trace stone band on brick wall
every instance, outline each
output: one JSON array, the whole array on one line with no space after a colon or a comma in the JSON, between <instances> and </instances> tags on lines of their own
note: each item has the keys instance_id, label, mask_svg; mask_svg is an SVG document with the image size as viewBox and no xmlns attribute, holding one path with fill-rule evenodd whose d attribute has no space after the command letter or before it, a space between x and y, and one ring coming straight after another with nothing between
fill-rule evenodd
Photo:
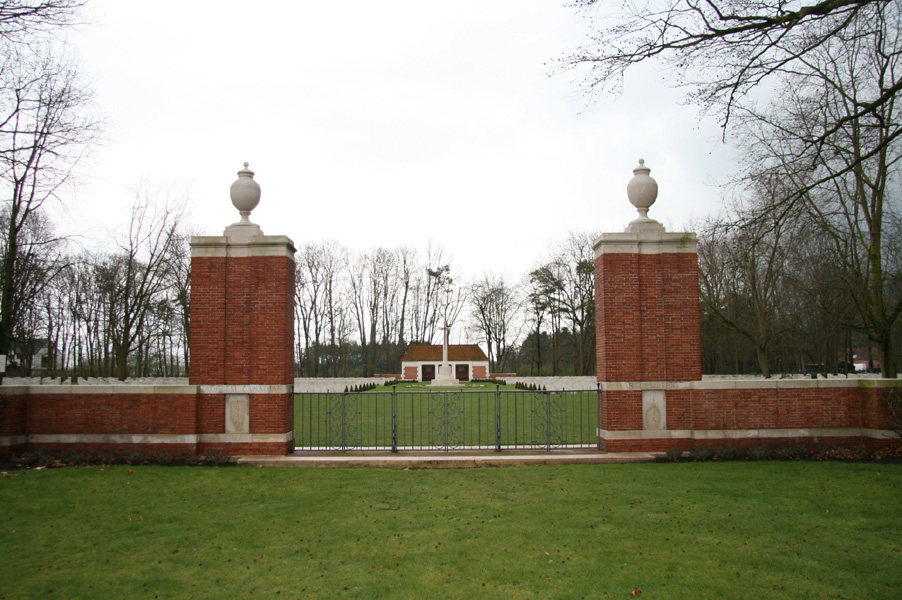
<instances>
[{"instance_id":1,"label":"stone band on brick wall","mask_svg":"<svg viewBox=\"0 0 902 600\"><path fill-rule=\"evenodd\" d=\"M200 394L289 394L293 393L293 385L200 385L196 387Z\"/></svg>"},{"instance_id":2,"label":"stone band on brick wall","mask_svg":"<svg viewBox=\"0 0 902 600\"><path fill-rule=\"evenodd\" d=\"M680 439L703 440L750 440L820 438L853 438L890 439L894 437L893 431L887 430L861 428L812 428L808 429L754 429L732 430L659 430L609 431L597 429L598 438L606 440L643 440L662 439L673 440Z\"/></svg>"}]
</instances>

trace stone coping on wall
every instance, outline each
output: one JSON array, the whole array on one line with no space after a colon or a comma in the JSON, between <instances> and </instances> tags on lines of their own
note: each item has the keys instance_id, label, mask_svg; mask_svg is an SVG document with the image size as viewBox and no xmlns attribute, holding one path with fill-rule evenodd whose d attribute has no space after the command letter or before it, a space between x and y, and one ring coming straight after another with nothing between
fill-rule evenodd
<instances>
[{"instance_id":1,"label":"stone coping on wall","mask_svg":"<svg viewBox=\"0 0 902 600\"><path fill-rule=\"evenodd\" d=\"M288 385L143 385L129 384L127 385L58 385L4 386L0 387L0 394L33 395L65 394L78 395L91 395L110 394L145 395L164 394L174 395L217 394L287 394L292 392L292 386Z\"/></svg>"},{"instance_id":2,"label":"stone coping on wall","mask_svg":"<svg viewBox=\"0 0 902 600\"><path fill-rule=\"evenodd\" d=\"M548 391L555 391L568 390L575 391L596 390L598 381L595 376L513 376L509 377L498 377L497 379L509 385L513 385L517 383L522 383L527 385L533 384Z\"/></svg>"},{"instance_id":3,"label":"stone coping on wall","mask_svg":"<svg viewBox=\"0 0 902 600\"><path fill-rule=\"evenodd\" d=\"M25 377L6 377L2 380L4 386L70 385L74 384L91 386L100 385L151 385L155 386L164 385L189 385L189 377L151 377L121 380L114 377L104 378L77 378L77 382L73 382L71 378Z\"/></svg>"},{"instance_id":4,"label":"stone coping on wall","mask_svg":"<svg viewBox=\"0 0 902 600\"><path fill-rule=\"evenodd\" d=\"M820 374L816 377L812 377L810 374L794 373L790 374L782 373L777 373L768 378L763 377L761 374L702 374L702 381L730 381L734 380L751 381L800 380L841 380L852 379L856 380L863 379L881 379L880 375L876 373L858 372L846 374L836 374L832 373L824 374Z\"/></svg>"},{"instance_id":5,"label":"stone coping on wall","mask_svg":"<svg viewBox=\"0 0 902 600\"><path fill-rule=\"evenodd\" d=\"M747 379L689 381L677 382L668 381L662 382L599 382L600 391L680 390L733 390L762 389L822 389L851 388L902 387L902 379L876 379L872 378L848 379L842 379Z\"/></svg>"},{"instance_id":6,"label":"stone coping on wall","mask_svg":"<svg viewBox=\"0 0 902 600\"><path fill-rule=\"evenodd\" d=\"M294 378L294 389L295 393L342 393L347 388L349 389L355 386L370 384L375 384L378 386L384 386L389 379L382 377L303 377L305 378ZM385 387L386 391L391 391L391 386Z\"/></svg>"}]
</instances>

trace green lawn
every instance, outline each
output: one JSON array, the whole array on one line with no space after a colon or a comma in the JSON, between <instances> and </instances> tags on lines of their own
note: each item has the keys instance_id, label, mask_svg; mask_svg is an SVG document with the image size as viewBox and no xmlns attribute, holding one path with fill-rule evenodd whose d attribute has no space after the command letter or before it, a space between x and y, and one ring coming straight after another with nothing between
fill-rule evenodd
<instances>
[{"instance_id":1,"label":"green lawn","mask_svg":"<svg viewBox=\"0 0 902 600\"><path fill-rule=\"evenodd\" d=\"M0 478L0 598L443 598L562 598L627 598L639 586L643 599L686 598L902 598L902 466L881 464L771 462L708 463L523 467L465 470L383 470L135 467L79 468L15 472Z\"/></svg>"},{"instance_id":2,"label":"green lawn","mask_svg":"<svg viewBox=\"0 0 902 600\"><path fill-rule=\"evenodd\" d=\"M392 415L394 411L398 447L430 448L434 446L495 448L496 427L500 428L501 445L505 448L572 445L595 446L598 404L596 392L540 393L505 389L496 394L494 385L466 388L463 394L457 390L433 389L421 385L400 387L394 396L389 388L380 387L373 391L359 394L299 394L295 396L295 430L297 446L302 448L338 446L392 448Z\"/></svg>"}]
</instances>

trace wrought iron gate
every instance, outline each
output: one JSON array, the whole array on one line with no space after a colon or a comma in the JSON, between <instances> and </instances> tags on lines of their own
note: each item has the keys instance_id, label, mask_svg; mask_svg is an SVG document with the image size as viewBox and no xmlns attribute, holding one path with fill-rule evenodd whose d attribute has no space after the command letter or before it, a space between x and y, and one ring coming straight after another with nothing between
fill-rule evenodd
<instances>
[{"instance_id":1,"label":"wrought iron gate","mask_svg":"<svg viewBox=\"0 0 902 600\"><path fill-rule=\"evenodd\" d=\"M597 447L597 390L569 391L399 391L393 390L359 393L297 394L295 402L295 425L296 445L299 449L364 450L441 450L487 449L500 452L504 449L529 448L551 449L569 447Z\"/></svg>"}]
</instances>

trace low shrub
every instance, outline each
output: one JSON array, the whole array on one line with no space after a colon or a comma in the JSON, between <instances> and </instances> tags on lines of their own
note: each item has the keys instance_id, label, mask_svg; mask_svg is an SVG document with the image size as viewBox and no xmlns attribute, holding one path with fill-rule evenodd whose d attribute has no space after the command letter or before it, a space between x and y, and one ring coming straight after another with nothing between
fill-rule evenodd
<instances>
[{"instance_id":1,"label":"low shrub","mask_svg":"<svg viewBox=\"0 0 902 600\"><path fill-rule=\"evenodd\" d=\"M717 449L716 458L723 461L732 461L745 460L748 455L748 451L742 447L737 445L733 445Z\"/></svg>"},{"instance_id":2,"label":"low shrub","mask_svg":"<svg viewBox=\"0 0 902 600\"><path fill-rule=\"evenodd\" d=\"M215 465L221 465L230 463L231 459L229 455L219 452L214 451L206 453L203 458L204 460L204 464Z\"/></svg>"},{"instance_id":3,"label":"low shrub","mask_svg":"<svg viewBox=\"0 0 902 600\"><path fill-rule=\"evenodd\" d=\"M711 460L715 457L715 453L714 449L706 445L695 447L690 453L691 458L695 461L707 461Z\"/></svg>"},{"instance_id":4,"label":"low shrub","mask_svg":"<svg viewBox=\"0 0 902 600\"><path fill-rule=\"evenodd\" d=\"M151 454L145 454L133 452L117 457L110 453L102 450L94 451L90 450L68 451L57 453L50 453L40 450L34 450L12 458L10 466L21 469L54 468L73 466L144 465L158 465L162 466L177 465L223 465L231 463L231 457L221 452L209 452L201 456L197 456L186 450L179 451L176 458L164 450L159 450Z\"/></svg>"},{"instance_id":5,"label":"low shrub","mask_svg":"<svg viewBox=\"0 0 902 600\"><path fill-rule=\"evenodd\" d=\"M87 450L85 451L80 451L64 452L60 454L55 466L64 466L73 465L77 466L100 465L109 465L114 463L115 459L113 455L102 451L93 451Z\"/></svg>"},{"instance_id":6,"label":"low shrub","mask_svg":"<svg viewBox=\"0 0 902 600\"><path fill-rule=\"evenodd\" d=\"M817 455L818 460L861 460L868 457L868 453L866 449L860 446L852 447L851 448L838 446L832 446L821 450Z\"/></svg>"},{"instance_id":7,"label":"low shrub","mask_svg":"<svg viewBox=\"0 0 902 600\"><path fill-rule=\"evenodd\" d=\"M810 453L806 448L799 446L788 446L775 449L773 455L776 460L798 460L809 457Z\"/></svg>"},{"instance_id":8,"label":"low shrub","mask_svg":"<svg viewBox=\"0 0 902 600\"><path fill-rule=\"evenodd\" d=\"M749 458L756 460L766 460L770 458L772 454L771 449L765 446L757 446L749 449L748 454Z\"/></svg>"},{"instance_id":9,"label":"low shrub","mask_svg":"<svg viewBox=\"0 0 902 600\"><path fill-rule=\"evenodd\" d=\"M682 458L683 454L683 450L679 448L670 448L665 452L665 456L668 461L675 462Z\"/></svg>"},{"instance_id":10,"label":"low shrub","mask_svg":"<svg viewBox=\"0 0 902 600\"><path fill-rule=\"evenodd\" d=\"M32 468L40 466L44 466L52 460L48 454L40 450L35 450L21 454L16 461L17 466L21 468Z\"/></svg>"}]
</instances>

